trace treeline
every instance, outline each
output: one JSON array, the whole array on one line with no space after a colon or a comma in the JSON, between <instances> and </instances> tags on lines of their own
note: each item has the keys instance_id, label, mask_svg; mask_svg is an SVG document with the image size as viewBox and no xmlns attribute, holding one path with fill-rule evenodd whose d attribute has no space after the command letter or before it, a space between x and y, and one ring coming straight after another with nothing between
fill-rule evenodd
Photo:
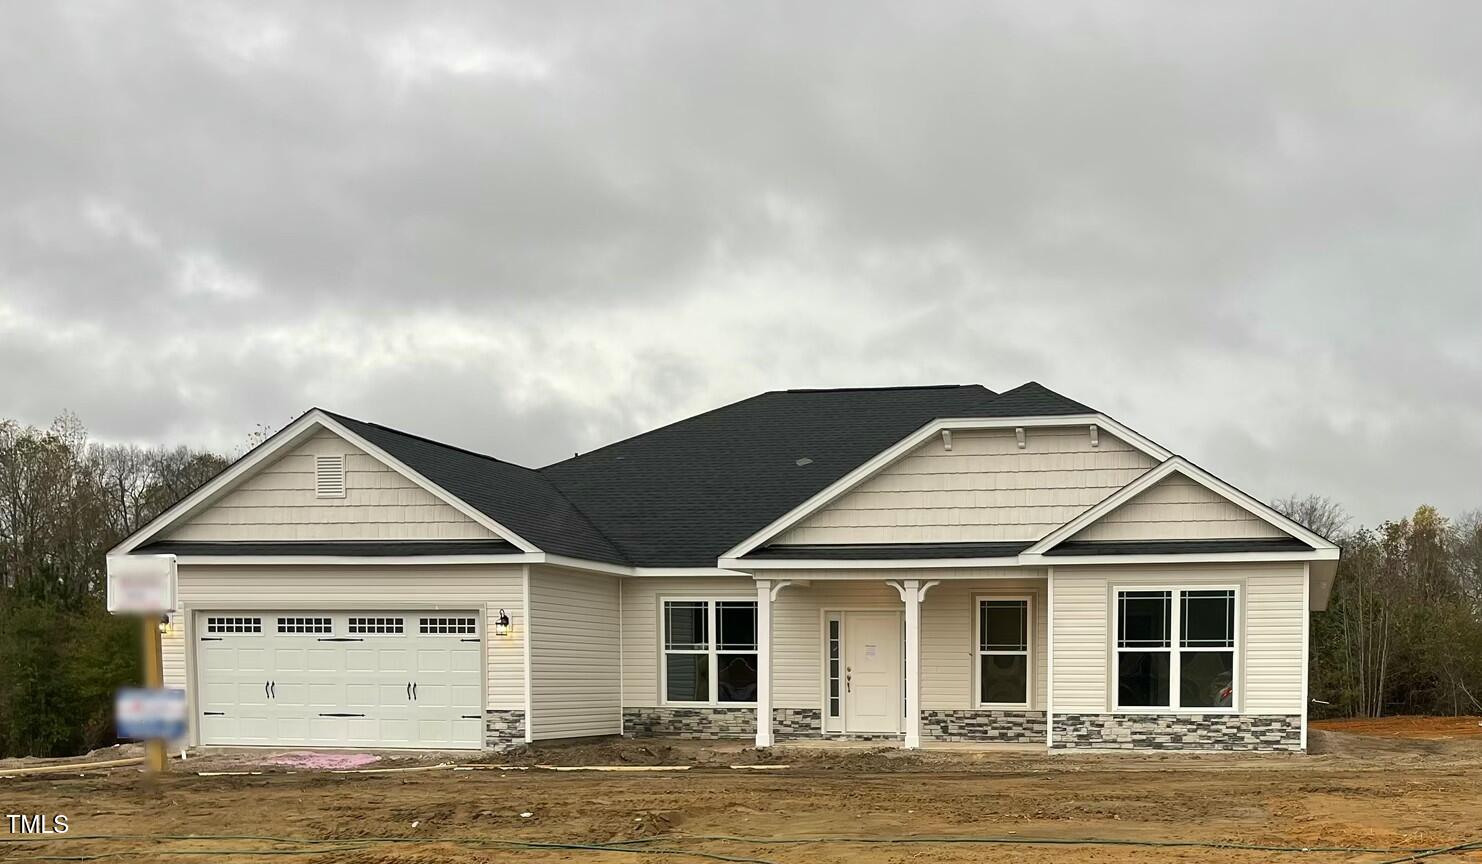
<instances>
[{"instance_id":1,"label":"treeline","mask_svg":"<svg viewBox=\"0 0 1482 864\"><path fill-rule=\"evenodd\" d=\"M224 455L178 447L172 449L91 443L78 419L67 416L42 429L0 420L0 755L60 756L83 752L113 742L112 701L115 688L140 680L137 624L105 613L105 552L226 466ZM1344 552L1328 612L1313 614L1310 683L1313 716L1376 716L1399 713L1482 714L1482 514L1473 513L1451 522L1429 506L1397 521L1351 531L1342 507L1316 496L1273 502L1275 506L1343 546ZM254 444L266 434L260 427L247 441Z\"/></svg>"},{"instance_id":2,"label":"treeline","mask_svg":"<svg viewBox=\"0 0 1482 864\"><path fill-rule=\"evenodd\" d=\"M112 699L118 686L140 681L138 623L105 613L105 552L228 464L223 456L180 447L172 449L90 443L78 419L67 415L43 430L0 420L0 756L59 756L81 753L113 741Z\"/></svg>"},{"instance_id":3,"label":"treeline","mask_svg":"<svg viewBox=\"0 0 1482 864\"><path fill-rule=\"evenodd\" d=\"M1278 508L1342 545L1343 556L1327 612L1313 615L1309 684L1313 717L1381 716L1391 714L1482 714L1482 512L1471 512L1452 522L1430 506L1419 507L1411 517L1384 522L1376 528L1345 529L1348 520L1339 506L1325 499L1312 497L1273 502Z\"/></svg>"}]
</instances>

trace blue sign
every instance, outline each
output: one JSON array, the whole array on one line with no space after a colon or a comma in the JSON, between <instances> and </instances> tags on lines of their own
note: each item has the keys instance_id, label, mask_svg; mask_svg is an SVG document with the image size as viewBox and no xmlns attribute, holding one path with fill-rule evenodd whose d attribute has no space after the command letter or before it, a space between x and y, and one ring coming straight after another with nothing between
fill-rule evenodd
<instances>
[{"instance_id":1,"label":"blue sign","mask_svg":"<svg viewBox=\"0 0 1482 864\"><path fill-rule=\"evenodd\" d=\"M120 688L115 702L117 731L119 738L142 740L155 739L174 740L185 738L187 730L187 716L185 690L177 689Z\"/></svg>"}]
</instances>

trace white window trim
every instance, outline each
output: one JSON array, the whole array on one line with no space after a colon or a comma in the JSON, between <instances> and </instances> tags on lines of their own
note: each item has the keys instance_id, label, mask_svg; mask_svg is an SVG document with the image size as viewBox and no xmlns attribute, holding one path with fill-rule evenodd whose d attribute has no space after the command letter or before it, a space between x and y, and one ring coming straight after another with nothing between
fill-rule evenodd
<instances>
[{"instance_id":1,"label":"white window trim","mask_svg":"<svg viewBox=\"0 0 1482 864\"><path fill-rule=\"evenodd\" d=\"M1178 582L1167 584L1112 585L1111 589L1110 660L1108 673L1112 713L1134 715L1171 714L1199 715L1210 714L1241 714L1245 697L1244 664L1244 596L1241 584ZM1234 645L1232 649L1184 648L1180 646L1182 595L1184 591L1223 591L1233 591L1235 608ZM1232 650L1232 675L1235 691L1231 707L1181 707L1181 652ZM1169 647L1165 649L1138 647L1124 649L1118 646L1120 611L1119 595L1123 592L1143 592L1170 592L1171 613ZM1165 650L1169 652L1170 693L1168 706L1122 706L1119 701L1119 659L1123 650L1134 653Z\"/></svg>"},{"instance_id":2,"label":"white window trim","mask_svg":"<svg viewBox=\"0 0 1482 864\"><path fill-rule=\"evenodd\" d=\"M756 595L706 595L700 596L681 596L661 595L658 599L658 620L657 637L659 653L658 679L659 701L661 706L686 707L756 707L756 701L722 701L718 700L719 680L719 653L759 655L761 633L756 634L756 647L751 651L719 651L717 635L717 604L722 602L757 603ZM710 669L709 680L709 701L669 700L667 690L667 657L670 653L708 656ZM705 603L707 618L707 649L668 649L666 636L667 620L665 609L668 603Z\"/></svg>"},{"instance_id":3,"label":"white window trim","mask_svg":"<svg viewBox=\"0 0 1482 864\"><path fill-rule=\"evenodd\" d=\"M971 607L972 620L971 625L973 662L972 667L973 680L971 684L975 708L990 710L1030 710L1034 697L1035 600L1033 594L1001 594L985 593L974 595ZM986 601L1021 601L1025 603L1026 647L1023 652L1011 651L983 651L981 647L981 604ZM1026 672L1025 701L1016 703L983 702L981 692L981 665L983 655L1017 655L1021 653L1025 656Z\"/></svg>"}]
</instances>

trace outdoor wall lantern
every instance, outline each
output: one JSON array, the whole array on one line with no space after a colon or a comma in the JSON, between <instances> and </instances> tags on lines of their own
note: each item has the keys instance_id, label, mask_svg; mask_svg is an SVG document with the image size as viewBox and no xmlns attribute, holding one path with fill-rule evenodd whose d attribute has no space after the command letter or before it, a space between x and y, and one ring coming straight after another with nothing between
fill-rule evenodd
<instances>
[{"instance_id":1,"label":"outdoor wall lantern","mask_svg":"<svg viewBox=\"0 0 1482 864\"><path fill-rule=\"evenodd\" d=\"M498 615L494 623L494 634L501 637L509 635L511 621L509 616L505 609L500 609Z\"/></svg>"}]
</instances>

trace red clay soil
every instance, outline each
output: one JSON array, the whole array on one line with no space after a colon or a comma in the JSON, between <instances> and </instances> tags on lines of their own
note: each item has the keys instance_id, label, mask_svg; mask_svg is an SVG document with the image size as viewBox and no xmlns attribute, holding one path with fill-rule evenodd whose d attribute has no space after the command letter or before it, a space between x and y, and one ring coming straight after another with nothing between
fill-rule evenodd
<instances>
[{"instance_id":1,"label":"red clay soil","mask_svg":"<svg viewBox=\"0 0 1482 864\"><path fill-rule=\"evenodd\" d=\"M1379 718L1354 718L1311 722L1311 728L1368 736L1430 740L1449 740L1471 738L1482 738L1482 716L1446 717L1423 716L1396 716Z\"/></svg>"}]
</instances>

